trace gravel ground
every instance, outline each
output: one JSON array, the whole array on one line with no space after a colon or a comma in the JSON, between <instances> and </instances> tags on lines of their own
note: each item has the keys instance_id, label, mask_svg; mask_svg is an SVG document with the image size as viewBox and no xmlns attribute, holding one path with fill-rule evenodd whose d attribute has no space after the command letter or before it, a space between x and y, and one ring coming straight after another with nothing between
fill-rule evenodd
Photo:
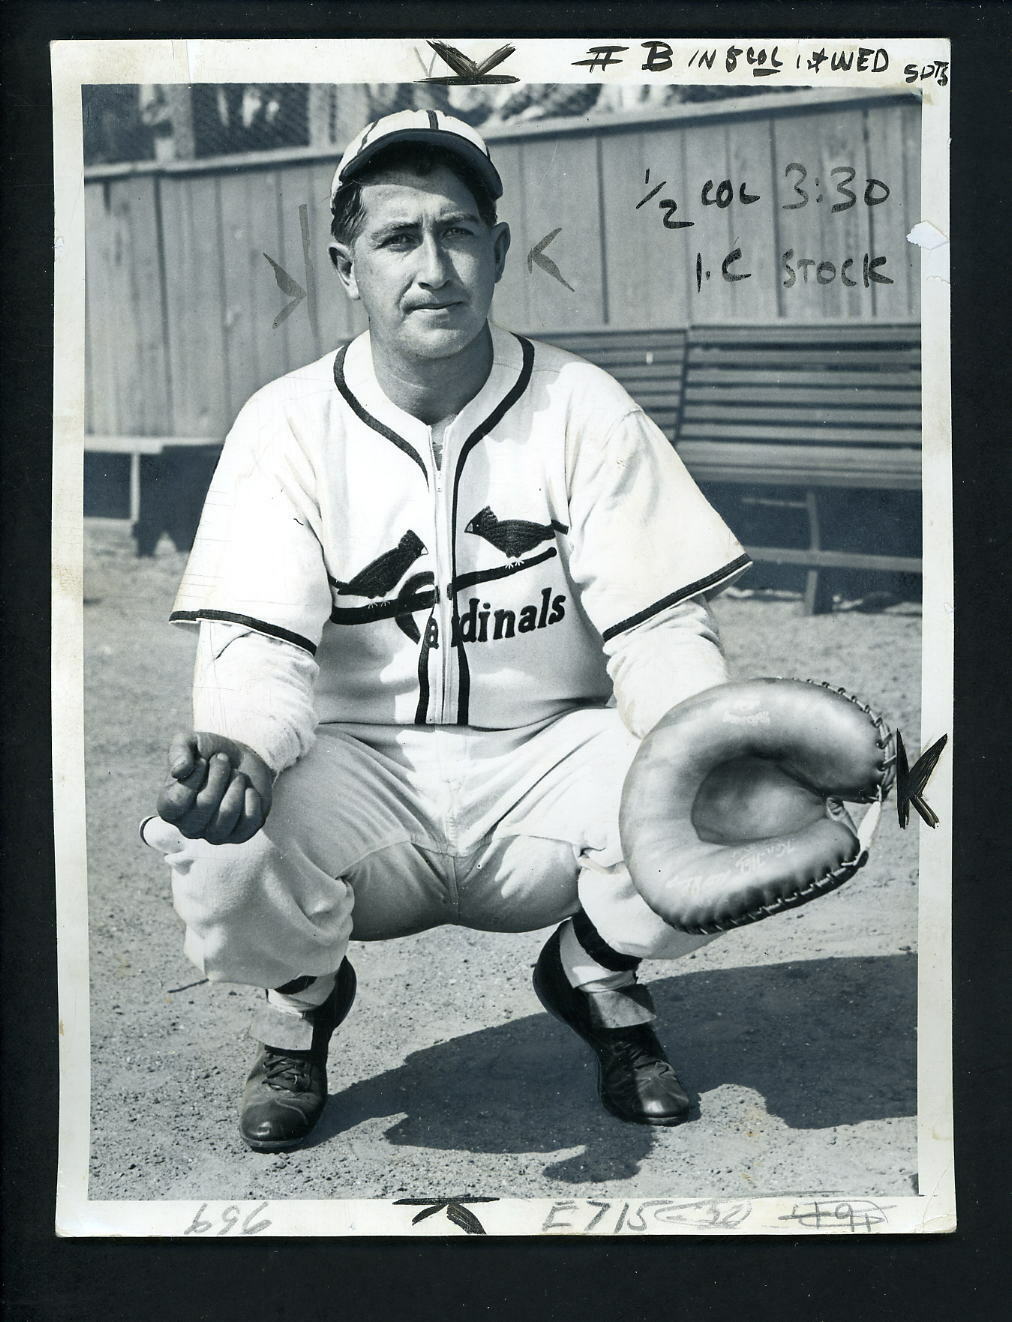
<instances>
[{"instance_id":1,"label":"gravel ground","mask_svg":"<svg viewBox=\"0 0 1012 1322\"><path fill-rule=\"evenodd\" d=\"M915 1091L917 836L885 815L868 866L842 889L803 908L727 935L675 966L644 965L662 1017L663 1035L682 1078L699 1095L700 1118L670 1131L624 1125L599 1110L589 1054L575 1037L540 1010L528 979L546 932L504 936L446 928L391 942L351 944L360 996L329 1055L332 1098L310 1146L290 1154L260 1156L245 1149L236 1130L237 1095L254 1049L245 1034L255 995L250 989L194 983L200 976L184 959L163 864L136 839L137 822L152 809L170 732L187 725L192 635L164 623L185 558L164 545L153 560L135 560L125 525L95 520L86 525L86 664L92 1053L92 1199L253 1199L427 1196L441 1191L536 1197L747 1196L807 1191L882 1194L916 1193ZM920 611L911 603L894 603L873 613L854 607L806 620L796 595L732 591L716 603L726 648L737 675L785 674L821 678L862 695L902 729L908 747L918 746Z\"/></svg>"}]
</instances>

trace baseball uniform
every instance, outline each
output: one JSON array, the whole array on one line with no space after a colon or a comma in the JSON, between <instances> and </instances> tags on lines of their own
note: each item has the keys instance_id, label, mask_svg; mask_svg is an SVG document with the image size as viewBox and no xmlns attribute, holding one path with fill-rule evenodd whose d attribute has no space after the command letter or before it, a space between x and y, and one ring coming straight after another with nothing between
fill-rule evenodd
<instances>
[{"instance_id":1,"label":"baseball uniform","mask_svg":"<svg viewBox=\"0 0 1012 1322\"><path fill-rule=\"evenodd\" d=\"M636 895L622 863L616 815L623 776L641 735L676 701L727 676L705 600L749 565L740 545L702 496L664 436L612 377L572 354L493 328L493 366L485 384L457 415L434 429L389 402L375 380L368 334L263 388L242 410L224 448L171 619L201 626L194 726L241 739L282 774L266 827L244 846L214 846L186 839L156 818L144 837L167 854L191 957L212 977L269 986L336 968L350 935L379 939L447 922L507 931L538 928L583 906L608 944L633 956L676 957L692 939L668 930Z\"/></svg>"}]
</instances>

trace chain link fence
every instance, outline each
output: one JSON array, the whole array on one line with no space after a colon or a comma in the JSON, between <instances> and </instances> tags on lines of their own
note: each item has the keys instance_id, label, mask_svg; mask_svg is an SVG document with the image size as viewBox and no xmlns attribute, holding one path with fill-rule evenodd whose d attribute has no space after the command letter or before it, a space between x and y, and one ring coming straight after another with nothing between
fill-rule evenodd
<instances>
[{"instance_id":1,"label":"chain link fence","mask_svg":"<svg viewBox=\"0 0 1012 1322\"><path fill-rule=\"evenodd\" d=\"M657 109L685 102L745 96L767 88L654 85L517 84L502 86L446 86L415 83L379 84L198 84L94 85L83 87L85 164L199 159L301 147L341 148L369 121L404 108L429 108L447 111L483 130L513 123Z\"/></svg>"}]
</instances>

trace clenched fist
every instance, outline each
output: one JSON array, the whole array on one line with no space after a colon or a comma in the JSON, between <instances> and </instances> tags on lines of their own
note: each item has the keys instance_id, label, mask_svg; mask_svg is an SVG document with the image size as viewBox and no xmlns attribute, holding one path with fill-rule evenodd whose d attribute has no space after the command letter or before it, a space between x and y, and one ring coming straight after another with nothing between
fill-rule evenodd
<instances>
[{"instance_id":1,"label":"clenched fist","mask_svg":"<svg viewBox=\"0 0 1012 1322\"><path fill-rule=\"evenodd\" d=\"M240 844L252 838L263 826L271 808L273 772L249 746L213 733L197 731L174 735L169 748L169 776L158 797L157 811L164 821L174 824L185 837L203 839L212 844Z\"/></svg>"}]
</instances>

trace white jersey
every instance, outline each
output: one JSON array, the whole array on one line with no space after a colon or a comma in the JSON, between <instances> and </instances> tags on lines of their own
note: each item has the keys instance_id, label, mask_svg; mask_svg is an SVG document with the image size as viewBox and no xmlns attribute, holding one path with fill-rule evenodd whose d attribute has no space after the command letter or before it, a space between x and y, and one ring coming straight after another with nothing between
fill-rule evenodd
<instances>
[{"instance_id":1,"label":"white jersey","mask_svg":"<svg viewBox=\"0 0 1012 1322\"><path fill-rule=\"evenodd\" d=\"M497 729L523 727L578 706L605 704L613 694L607 658L621 640L679 604L718 590L748 567L743 549L700 492L666 438L612 377L575 355L493 328L494 364L483 389L433 438L433 429L388 401L375 378L368 334L261 389L244 407L227 439L171 619L176 622L227 621L302 649L320 665L314 698L320 723L460 724Z\"/></svg>"}]
</instances>

